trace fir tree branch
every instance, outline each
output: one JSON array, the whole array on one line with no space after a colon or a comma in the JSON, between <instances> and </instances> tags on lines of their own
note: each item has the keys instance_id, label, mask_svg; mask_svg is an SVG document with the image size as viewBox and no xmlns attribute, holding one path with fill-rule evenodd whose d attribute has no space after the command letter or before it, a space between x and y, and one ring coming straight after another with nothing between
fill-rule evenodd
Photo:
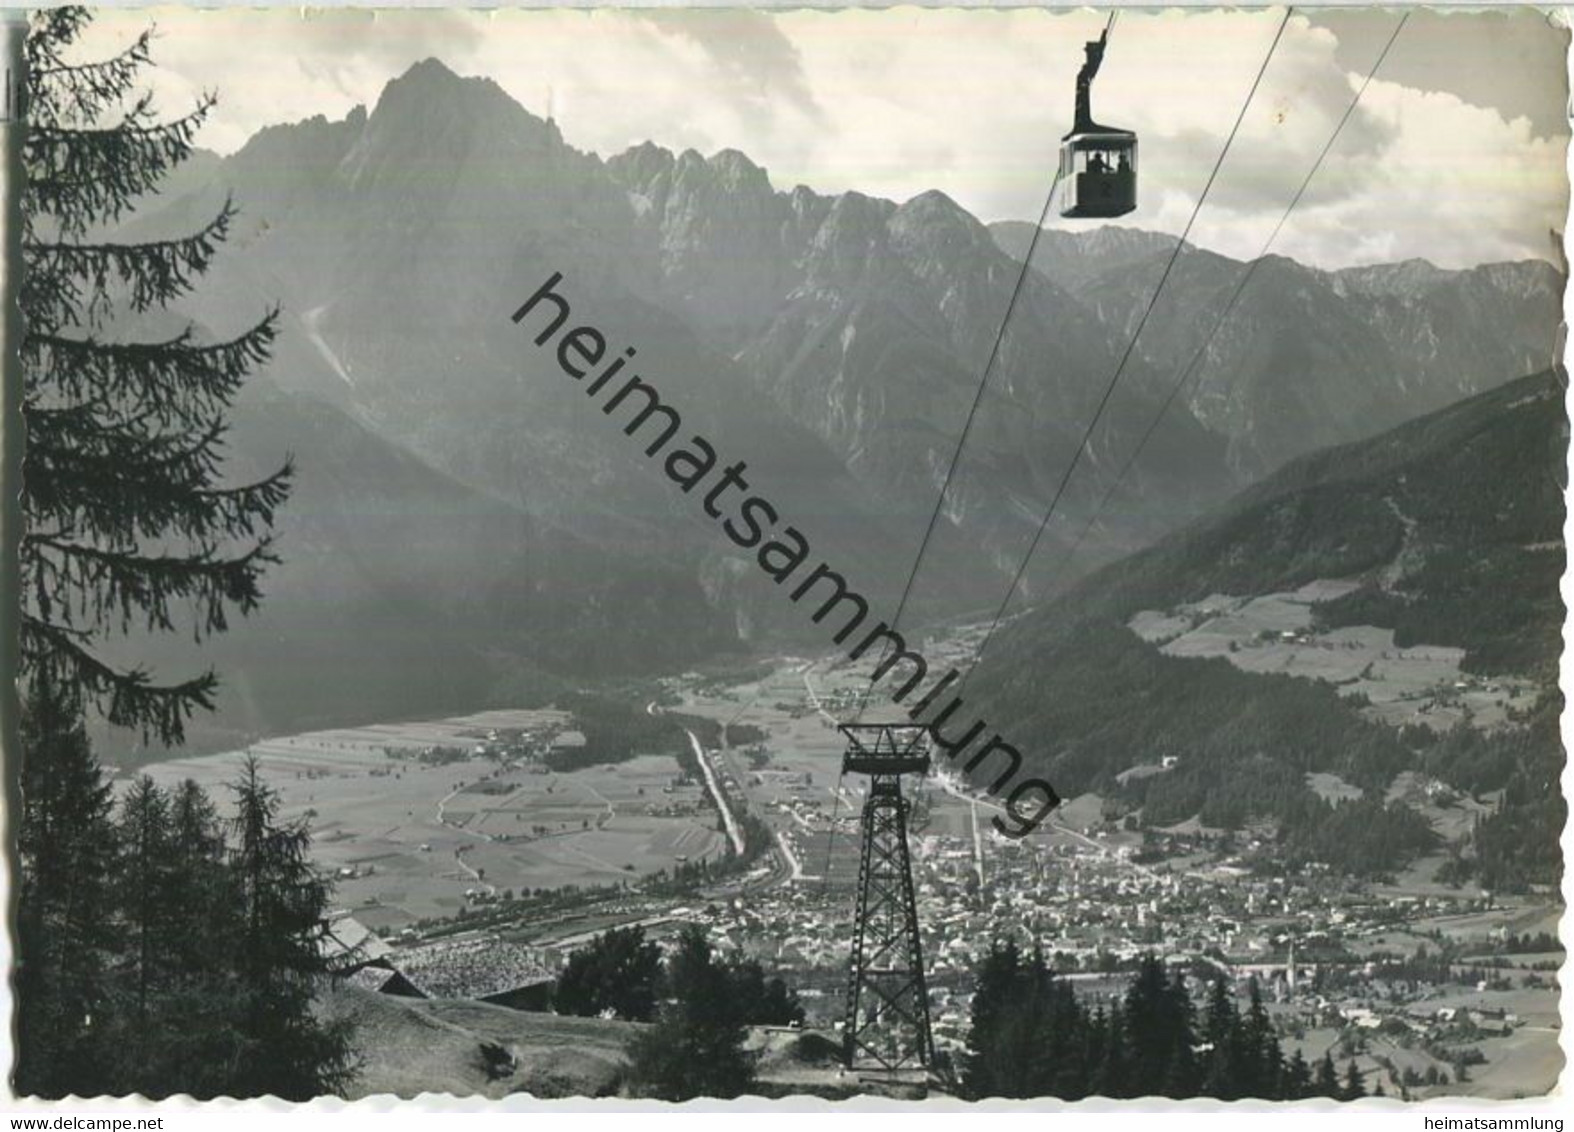
<instances>
[{"instance_id":1,"label":"fir tree branch","mask_svg":"<svg viewBox=\"0 0 1574 1132\"><path fill-rule=\"evenodd\" d=\"M155 474L105 483L104 469L115 467L115 460L90 461L77 459L70 463L51 463L48 476L24 482L24 501L38 520L54 521L67 530L88 529L112 544L134 539L184 538L206 540L250 538L273 525L277 510L288 498L294 474L293 464L288 461L268 477L248 484L225 488L204 487L200 477L191 483L168 484Z\"/></svg>"},{"instance_id":2,"label":"fir tree branch","mask_svg":"<svg viewBox=\"0 0 1574 1132\"><path fill-rule=\"evenodd\" d=\"M233 398L249 371L269 360L278 334L279 307L275 306L257 323L232 339L209 344L194 344L192 327L163 341L111 343L44 332L26 333L20 347L25 365L30 365L35 388L51 387L63 400L85 398L89 390L100 391L118 399L156 406L166 423L210 414Z\"/></svg>"},{"instance_id":3,"label":"fir tree branch","mask_svg":"<svg viewBox=\"0 0 1574 1132\"><path fill-rule=\"evenodd\" d=\"M196 277L206 272L237 211L229 197L213 220L191 236L138 244L23 241L23 271L85 280L90 296L83 311L79 302L70 309L46 313L46 327L95 323L107 315L118 297L122 297L133 312L142 313L165 304L191 290Z\"/></svg>"},{"instance_id":4,"label":"fir tree branch","mask_svg":"<svg viewBox=\"0 0 1574 1132\"><path fill-rule=\"evenodd\" d=\"M79 236L96 226L115 222L136 205L138 198L153 192L169 171L188 158L197 131L215 102L209 94L186 116L166 122L151 121L150 105L144 100L136 105L119 124L104 128L63 127L30 122L24 143L24 207L51 216L63 234Z\"/></svg>"},{"instance_id":5,"label":"fir tree branch","mask_svg":"<svg viewBox=\"0 0 1574 1132\"><path fill-rule=\"evenodd\" d=\"M33 81L48 79L58 75L115 73L128 79L133 78L139 69L150 62L149 48L155 28L151 26L138 35L137 39L117 54L103 59L69 64L62 62L58 51L51 50L52 45L47 38L37 37L30 41L31 54L42 60L50 60L29 66L29 78Z\"/></svg>"},{"instance_id":6,"label":"fir tree branch","mask_svg":"<svg viewBox=\"0 0 1574 1132\"><path fill-rule=\"evenodd\" d=\"M224 485L222 455L228 411L246 375L268 359L277 330L278 309L230 341L198 345L193 329L161 342L100 342L93 332L110 320L162 308L194 287L226 236L236 211L230 199L201 230L178 239L119 244L86 239L124 215L190 153L192 138L215 101L205 94L191 113L168 123L156 121L150 97L131 92L139 71L149 60L150 33L109 59L79 63L67 57L93 17L82 7L33 12L28 40L30 125L23 152L31 182L23 197L23 420L29 439L21 495L27 530L22 541L23 671L36 686L54 679L111 721L177 743L193 710L213 707L214 675L157 687L141 667L122 671L95 655L95 645L110 632L129 633L138 622L153 631L174 631L179 610L198 641L226 629L229 611L255 609L264 567L277 561L269 531L293 480L291 463L252 484Z\"/></svg>"},{"instance_id":7,"label":"fir tree branch","mask_svg":"<svg viewBox=\"0 0 1574 1132\"><path fill-rule=\"evenodd\" d=\"M139 731L144 741L154 738L169 745L183 742L185 724L198 709L211 711L219 682L211 670L193 679L171 685L154 685L146 668L118 669L100 660L67 631L25 614L20 625L24 668L68 686L81 689L87 697L106 704L105 717L110 724Z\"/></svg>"},{"instance_id":8,"label":"fir tree branch","mask_svg":"<svg viewBox=\"0 0 1574 1132\"><path fill-rule=\"evenodd\" d=\"M172 633L177 628L172 614L175 603L188 604L196 616L192 635L196 643L228 629L226 607L235 606L244 615L254 610L261 596L258 580L262 565L279 561L266 537L239 556L221 557L213 546L202 546L182 555L141 555L74 542L44 539L33 542L31 567L39 585L57 594L53 624L75 625L79 617L101 627L113 617L121 634L131 633L136 615L142 615L142 629Z\"/></svg>"}]
</instances>

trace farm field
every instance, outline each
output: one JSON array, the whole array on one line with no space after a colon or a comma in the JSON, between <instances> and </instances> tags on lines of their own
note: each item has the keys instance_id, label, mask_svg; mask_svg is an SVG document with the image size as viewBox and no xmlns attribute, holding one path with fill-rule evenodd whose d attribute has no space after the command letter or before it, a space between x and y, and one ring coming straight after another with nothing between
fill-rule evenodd
<instances>
[{"instance_id":1,"label":"farm field","mask_svg":"<svg viewBox=\"0 0 1574 1132\"><path fill-rule=\"evenodd\" d=\"M715 829L715 811L702 806L702 786L673 784L680 770L671 756L646 755L618 764L557 774L532 765L504 771L497 760L475 755L437 766L388 755L388 748L414 755L431 746L473 750L477 735L490 729L562 726L567 715L553 711L490 711L452 719L345 728L266 740L251 747L266 780L279 792L284 818L310 818L316 862L336 874L335 904L352 909L367 926L399 928L426 917L452 915L465 905L467 893L607 884L669 868L679 857L694 861L722 854L725 840ZM154 763L144 771L166 787L190 777L206 788L222 809L248 751Z\"/></svg>"},{"instance_id":2,"label":"farm field","mask_svg":"<svg viewBox=\"0 0 1574 1132\"><path fill-rule=\"evenodd\" d=\"M1364 695L1371 702L1362 714L1392 726L1421 722L1440 732L1466 720L1482 729L1508 724L1511 712L1528 710L1540 691L1529 679L1506 677L1484 680L1461 672L1463 649L1434 645L1396 646L1392 630L1368 626L1350 626L1319 633L1313 626L1313 606L1357 589L1357 582L1319 579L1293 591L1248 598L1219 594L1166 611L1140 611L1127 623L1130 629L1171 656L1201 658L1222 657L1242 670L1255 673L1277 673L1332 682L1344 696Z\"/></svg>"},{"instance_id":3,"label":"farm field","mask_svg":"<svg viewBox=\"0 0 1574 1132\"><path fill-rule=\"evenodd\" d=\"M1506 1036L1482 1040L1478 1044L1488 1062L1470 1069L1471 1081L1465 1085L1455 1085L1441 1092L1500 1099L1544 1096L1553 1090L1564 1065L1564 1056L1559 1044L1559 1030L1544 1025L1523 1027Z\"/></svg>"}]
</instances>

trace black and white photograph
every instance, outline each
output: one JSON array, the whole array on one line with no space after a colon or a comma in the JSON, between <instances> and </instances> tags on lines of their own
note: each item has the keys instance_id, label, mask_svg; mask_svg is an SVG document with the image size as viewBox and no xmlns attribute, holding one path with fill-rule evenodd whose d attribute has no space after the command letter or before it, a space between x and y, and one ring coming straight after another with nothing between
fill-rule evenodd
<instances>
[{"instance_id":1,"label":"black and white photograph","mask_svg":"<svg viewBox=\"0 0 1574 1132\"><path fill-rule=\"evenodd\" d=\"M1383 1113L1419 1128L1561 1129L1564 878L1563 589L1569 424L1563 363L1570 130L1568 10L1530 7L616 7L46 7L5 13L2 544L7 1106L23 1116L95 1112L93 1098L139 1098L136 1116L217 1098L364 1102L383 1106L727 1101L754 1110L860 1100L961 1113L1007 1100L1149 1124L1187 1102L1250 1102L1255 1112ZM1519 1119L1512 1125L1441 1124L1455 1112Z\"/></svg>"}]
</instances>

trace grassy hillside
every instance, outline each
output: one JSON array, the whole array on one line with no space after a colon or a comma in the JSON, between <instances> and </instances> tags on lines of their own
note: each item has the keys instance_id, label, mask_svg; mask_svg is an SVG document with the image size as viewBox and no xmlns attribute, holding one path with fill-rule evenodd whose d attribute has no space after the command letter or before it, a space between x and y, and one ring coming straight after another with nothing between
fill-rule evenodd
<instances>
[{"instance_id":1,"label":"grassy hillside","mask_svg":"<svg viewBox=\"0 0 1574 1132\"><path fill-rule=\"evenodd\" d=\"M543 1099L618 1095L627 1061L626 1046L645 1027L642 1023L531 1013L471 1001L403 999L338 984L318 1001L323 1014L352 1022L361 1065L346 1094L348 1100L389 1094L409 1099L427 1092L495 1099L519 1092ZM839 1045L826 1034L754 1026L744 1046L756 1059L758 1078L749 1093L771 1097L807 1095L843 1100L862 1091L862 1084L842 1074L838 1062Z\"/></svg>"},{"instance_id":2,"label":"grassy hillside","mask_svg":"<svg viewBox=\"0 0 1574 1132\"><path fill-rule=\"evenodd\" d=\"M469 1001L404 999L341 985L324 996L318 1007L325 1015L352 1021L362 1065L347 1094L349 1099L388 1094L409 1098L427 1092L495 1098L522 1091L541 1098L609 1095L616 1090L625 1063L624 1046L641 1027L633 1023L525 1012Z\"/></svg>"}]
</instances>

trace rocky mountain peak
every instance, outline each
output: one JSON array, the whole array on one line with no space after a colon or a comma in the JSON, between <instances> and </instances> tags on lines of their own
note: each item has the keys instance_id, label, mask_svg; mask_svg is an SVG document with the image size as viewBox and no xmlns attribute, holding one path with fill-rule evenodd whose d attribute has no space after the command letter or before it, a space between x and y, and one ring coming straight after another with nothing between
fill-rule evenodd
<instances>
[{"instance_id":1,"label":"rocky mountain peak","mask_svg":"<svg viewBox=\"0 0 1574 1132\"><path fill-rule=\"evenodd\" d=\"M345 164L345 175L353 185L380 179L430 181L456 169L481 147L494 155L514 151L539 153L564 147L556 125L531 114L491 79L459 76L438 59L428 57L386 84Z\"/></svg>"},{"instance_id":2,"label":"rocky mountain peak","mask_svg":"<svg viewBox=\"0 0 1574 1132\"><path fill-rule=\"evenodd\" d=\"M439 59L430 57L413 64L403 73L386 83L373 112L373 117L423 104L443 104L472 111L504 109L510 113L518 113L533 121L541 122L526 111L491 78L460 76Z\"/></svg>"},{"instance_id":3,"label":"rocky mountain peak","mask_svg":"<svg viewBox=\"0 0 1574 1132\"><path fill-rule=\"evenodd\" d=\"M835 279L854 280L862 276L872 255L883 246L886 234L885 225L896 207L890 202L850 191L839 195L832 203L812 242L809 259L810 275L827 275Z\"/></svg>"},{"instance_id":4,"label":"rocky mountain peak","mask_svg":"<svg viewBox=\"0 0 1574 1132\"><path fill-rule=\"evenodd\" d=\"M644 191L657 177L671 174L677 158L671 150L647 140L608 159L606 167L610 175L626 188L635 191Z\"/></svg>"},{"instance_id":5,"label":"rocky mountain peak","mask_svg":"<svg viewBox=\"0 0 1574 1132\"><path fill-rule=\"evenodd\" d=\"M1417 295L1447 280L1451 275L1424 258L1412 258L1401 262L1349 268L1335 272L1335 288L1344 292L1391 295L1400 297Z\"/></svg>"},{"instance_id":6,"label":"rocky mountain peak","mask_svg":"<svg viewBox=\"0 0 1574 1132\"><path fill-rule=\"evenodd\" d=\"M993 242L986 227L942 191L930 190L912 198L897 208L890 218L889 226L893 243L909 251L939 255L976 254L979 249L987 247L993 252Z\"/></svg>"},{"instance_id":7,"label":"rocky mountain peak","mask_svg":"<svg viewBox=\"0 0 1574 1132\"><path fill-rule=\"evenodd\" d=\"M709 157L708 165L716 172L722 183L730 189L748 188L755 191L773 192L766 170L753 162L739 150L726 147Z\"/></svg>"}]
</instances>

